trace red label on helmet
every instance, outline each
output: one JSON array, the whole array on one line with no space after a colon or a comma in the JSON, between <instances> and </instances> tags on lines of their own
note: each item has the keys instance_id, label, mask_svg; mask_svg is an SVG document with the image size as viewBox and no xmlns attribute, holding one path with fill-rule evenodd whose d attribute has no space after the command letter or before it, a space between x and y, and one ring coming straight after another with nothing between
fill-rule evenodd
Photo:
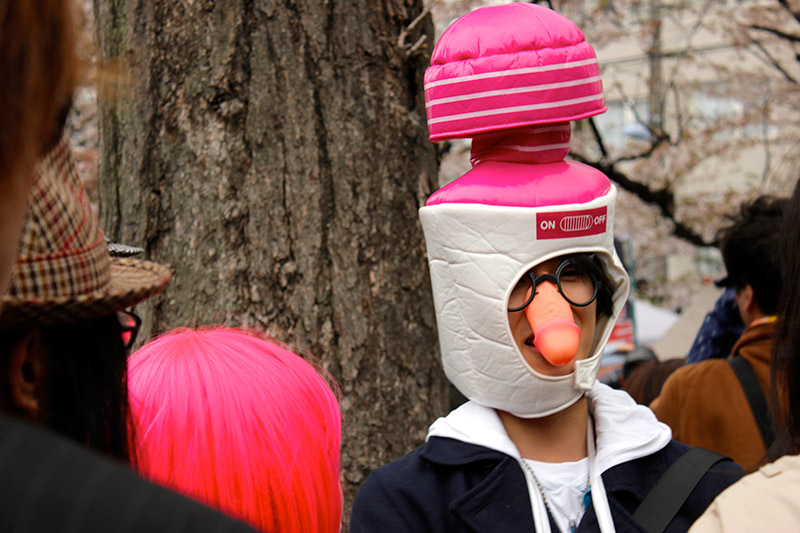
<instances>
[{"instance_id":1,"label":"red label on helmet","mask_svg":"<svg viewBox=\"0 0 800 533\"><path fill-rule=\"evenodd\" d=\"M603 206L599 208L588 210L560 212L537 213L537 239L541 240L548 239L557 239L601 234L606 231L607 207Z\"/></svg>"}]
</instances>

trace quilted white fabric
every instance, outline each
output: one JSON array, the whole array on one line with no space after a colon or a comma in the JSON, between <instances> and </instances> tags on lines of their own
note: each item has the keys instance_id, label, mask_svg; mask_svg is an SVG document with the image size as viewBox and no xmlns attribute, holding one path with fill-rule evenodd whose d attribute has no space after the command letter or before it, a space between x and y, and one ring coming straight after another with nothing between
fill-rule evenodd
<instances>
[{"instance_id":1,"label":"quilted white fabric","mask_svg":"<svg viewBox=\"0 0 800 533\"><path fill-rule=\"evenodd\" d=\"M613 226L616 190L612 185L608 193L588 203L535 207L516 207L462 203L444 203L420 208L420 216L426 240L443 365L446 375L467 398L485 406L506 411L523 418L543 417L560 411L577 401L595 382L604 346L627 297L630 282L613 248ZM614 317L598 319L592 353L587 359L576 361L574 372L566 376L554 377L539 374L528 365L513 339L507 315L508 296L515 283L532 267L551 258L578 252L596 252L613 284ZM537 239L537 219L544 223L543 213L592 210L602 207L607 209L605 231L596 234L574 237Z\"/></svg>"}]
</instances>

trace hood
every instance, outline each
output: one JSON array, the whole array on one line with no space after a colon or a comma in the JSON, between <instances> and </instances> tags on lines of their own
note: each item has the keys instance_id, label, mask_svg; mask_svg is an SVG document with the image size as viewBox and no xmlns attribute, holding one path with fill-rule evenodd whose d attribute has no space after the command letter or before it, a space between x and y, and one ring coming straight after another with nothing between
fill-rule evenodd
<instances>
[{"instance_id":1,"label":"hood","mask_svg":"<svg viewBox=\"0 0 800 533\"><path fill-rule=\"evenodd\" d=\"M613 230L616 190L604 174L588 166L568 161L546 164L524 164L489 160L478 163L470 172L433 194L420 212L426 242L443 367L447 377L470 400L526 418L547 416L570 406L592 387L598 372L604 346L628 296L629 279L614 249ZM522 276L535 265L558 256L589 252L597 256L612 285L613 316L598 318L592 352L586 359L576 361L574 372L559 378L534 372L515 343L509 324L507 308L510 292Z\"/></svg>"},{"instance_id":2,"label":"hood","mask_svg":"<svg viewBox=\"0 0 800 533\"><path fill-rule=\"evenodd\" d=\"M651 455L665 447L672 440L671 430L666 424L659 422L650 409L637 403L625 392L613 389L601 383L596 383L588 395L590 414L594 422L596 448L595 461L597 470L602 473L618 465ZM487 448L500 452L519 460L519 452L508 436L498 415L495 410L471 401L466 403L446 416L438 419L430 426L427 437L444 437Z\"/></svg>"}]
</instances>

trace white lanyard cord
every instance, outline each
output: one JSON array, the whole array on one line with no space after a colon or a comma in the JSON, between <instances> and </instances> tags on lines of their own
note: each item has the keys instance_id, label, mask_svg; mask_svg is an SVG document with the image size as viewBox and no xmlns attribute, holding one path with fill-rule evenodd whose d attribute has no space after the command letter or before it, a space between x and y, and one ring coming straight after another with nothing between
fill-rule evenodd
<instances>
[{"instance_id":1,"label":"white lanyard cord","mask_svg":"<svg viewBox=\"0 0 800 533\"><path fill-rule=\"evenodd\" d=\"M592 416L588 420L587 442L591 498L601 533L615 533L615 528L601 475L597 468L595 458L595 442ZM524 463L524 459L520 458L519 461L527 483L536 533L551 533L549 517L543 497L531 471Z\"/></svg>"},{"instance_id":2,"label":"white lanyard cord","mask_svg":"<svg viewBox=\"0 0 800 533\"><path fill-rule=\"evenodd\" d=\"M543 498L530 470L524 467L524 459L520 458L520 466L525 476L531 503L534 525L534 530L538 533L551 533L549 517L545 505Z\"/></svg>"},{"instance_id":3,"label":"white lanyard cord","mask_svg":"<svg viewBox=\"0 0 800 533\"><path fill-rule=\"evenodd\" d=\"M595 442L593 424L593 420L590 415L589 420L587 436L587 446L589 454L589 460L591 499L598 522L601 533L615 533L615 528L601 474L598 469L595 459Z\"/></svg>"}]
</instances>

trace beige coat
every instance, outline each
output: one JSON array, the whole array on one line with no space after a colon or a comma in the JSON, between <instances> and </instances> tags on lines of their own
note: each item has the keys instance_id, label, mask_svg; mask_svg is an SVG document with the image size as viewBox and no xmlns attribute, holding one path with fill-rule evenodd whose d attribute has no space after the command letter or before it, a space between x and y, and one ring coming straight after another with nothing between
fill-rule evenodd
<instances>
[{"instance_id":1,"label":"beige coat","mask_svg":"<svg viewBox=\"0 0 800 533\"><path fill-rule=\"evenodd\" d=\"M720 494L691 528L689 533L734 532L757 532L761 531L780 532L800 532L800 456L795 455L783 457L746 476Z\"/></svg>"}]
</instances>

